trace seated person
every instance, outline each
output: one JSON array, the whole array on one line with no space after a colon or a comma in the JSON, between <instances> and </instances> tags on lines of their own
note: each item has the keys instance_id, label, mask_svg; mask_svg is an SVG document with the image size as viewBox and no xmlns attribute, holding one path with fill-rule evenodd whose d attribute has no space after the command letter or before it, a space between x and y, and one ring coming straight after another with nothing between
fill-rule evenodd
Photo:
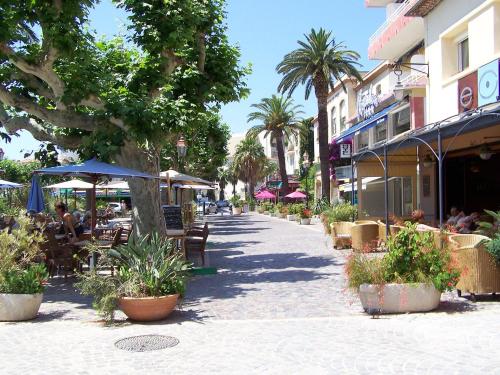
<instances>
[{"instance_id":1,"label":"seated person","mask_svg":"<svg viewBox=\"0 0 500 375\"><path fill-rule=\"evenodd\" d=\"M114 218L115 214L114 210L113 209L109 204L106 208L105 213L104 213L106 217L110 218Z\"/></svg>"},{"instance_id":2,"label":"seated person","mask_svg":"<svg viewBox=\"0 0 500 375\"><path fill-rule=\"evenodd\" d=\"M447 224L450 225L456 225L459 219L465 216L466 215L462 212L464 211L457 211L459 210L455 207L452 207L450 211L450 215L447 221Z\"/></svg>"},{"instance_id":3,"label":"seated person","mask_svg":"<svg viewBox=\"0 0 500 375\"><path fill-rule=\"evenodd\" d=\"M84 228L80 223L75 220L74 216L67 212L67 206L62 202L57 202L55 206L55 210L57 214L62 220L63 227L65 235L71 235L70 239L69 239L71 243L77 242L80 235L84 232Z\"/></svg>"},{"instance_id":4,"label":"seated person","mask_svg":"<svg viewBox=\"0 0 500 375\"><path fill-rule=\"evenodd\" d=\"M83 217L82 224L84 228L89 229L91 228L91 216L92 216L90 211L87 211L84 215Z\"/></svg>"}]
</instances>

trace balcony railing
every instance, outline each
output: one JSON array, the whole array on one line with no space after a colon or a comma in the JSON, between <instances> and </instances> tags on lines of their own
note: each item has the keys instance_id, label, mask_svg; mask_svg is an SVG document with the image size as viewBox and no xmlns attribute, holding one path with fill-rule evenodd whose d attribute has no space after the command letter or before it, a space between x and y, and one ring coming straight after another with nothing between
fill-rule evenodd
<instances>
[{"instance_id":1,"label":"balcony railing","mask_svg":"<svg viewBox=\"0 0 500 375\"><path fill-rule=\"evenodd\" d=\"M402 79L401 78L401 83L405 89L413 88L417 88L426 87L428 80L427 75L420 73L416 72L418 73L413 73Z\"/></svg>"},{"instance_id":2,"label":"balcony railing","mask_svg":"<svg viewBox=\"0 0 500 375\"><path fill-rule=\"evenodd\" d=\"M419 0L405 0L385 21L376 31L369 39L369 44L372 45L398 18L405 15L415 4Z\"/></svg>"}]
</instances>

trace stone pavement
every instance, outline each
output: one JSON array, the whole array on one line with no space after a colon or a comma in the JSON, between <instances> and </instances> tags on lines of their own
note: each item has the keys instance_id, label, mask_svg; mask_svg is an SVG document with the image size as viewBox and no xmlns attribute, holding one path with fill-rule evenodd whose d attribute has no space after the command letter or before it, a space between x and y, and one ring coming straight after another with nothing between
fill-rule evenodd
<instances>
[{"instance_id":1,"label":"stone pavement","mask_svg":"<svg viewBox=\"0 0 500 375\"><path fill-rule=\"evenodd\" d=\"M248 216L234 217L228 216L211 218L209 262L220 270L218 275L197 277L191 283L181 310L165 321L147 324L133 324L124 320L111 327L103 326L91 308L89 299L76 294L70 282L54 279L48 289L38 319L31 322L15 323L0 323L0 374L163 374L167 373L182 374L206 373L211 374L303 374L500 374L500 303L498 299L486 298L475 304L450 294L445 296L439 310L433 313L384 316L376 320L364 315L356 298L344 289L343 265L346 255L331 250L331 243L316 226L306 227L256 214ZM117 350L113 343L121 338L143 334L160 334L174 336L180 340L176 347L154 352L134 353Z\"/></svg>"}]
</instances>

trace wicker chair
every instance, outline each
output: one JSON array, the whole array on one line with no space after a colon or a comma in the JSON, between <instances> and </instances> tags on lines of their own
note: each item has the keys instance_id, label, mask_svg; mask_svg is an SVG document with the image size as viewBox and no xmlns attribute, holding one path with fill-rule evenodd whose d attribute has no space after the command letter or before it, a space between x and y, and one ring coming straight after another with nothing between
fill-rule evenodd
<instances>
[{"instance_id":1,"label":"wicker chair","mask_svg":"<svg viewBox=\"0 0 500 375\"><path fill-rule=\"evenodd\" d=\"M453 253L456 257L461 274L457 287L456 287L460 296L462 291L470 293L473 300L476 294L496 293L500 291L500 265L496 263L494 258L488 253L484 247L484 242L490 239L484 236L473 234L458 234L450 236L450 242Z\"/></svg>"},{"instance_id":2,"label":"wicker chair","mask_svg":"<svg viewBox=\"0 0 500 375\"><path fill-rule=\"evenodd\" d=\"M376 222L368 221L358 221L360 222L355 222L351 229L352 243L352 249L355 251L362 251L366 249L375 250L378 246L379 226Z\"/></svg>"},{"instance_id":3,"label":"wicker chair","mask_svg":"<svg viewBox=\"0 0 500 375\"><path fill-rule=\"evenodd\" d=\"M333 243L334 248L348 248L351 246L352 238L351 233L351 229L355 223L349 222L335 222L331 224L331 232Z\"/></svg>"}]
</instances>

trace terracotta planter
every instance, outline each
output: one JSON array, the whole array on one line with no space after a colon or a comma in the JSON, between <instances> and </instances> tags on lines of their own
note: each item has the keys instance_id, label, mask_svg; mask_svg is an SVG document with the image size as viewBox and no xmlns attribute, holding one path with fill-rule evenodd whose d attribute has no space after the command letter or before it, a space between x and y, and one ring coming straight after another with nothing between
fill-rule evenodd
<instances>
[{"instance_id":1,"label":"terracotta planter","mask_svg":"<svg viewBox=\"0 0 500 375\"><path fill-rule=\"evenodd\" d=\"M34 319L37 315L43 298L43 293L38 294L0 294L0 321L21 321Z\"/></svg>"},{"instance_id":2,"label":"terracotta planter","mask_svg":"<svg viewBox=\"0 0 500 375\"><path fill-rule=\"evenodd\" d=\"M137 321L155 321L165 319L173 311L176 306L179 295L178 294L169 295L160 297L147 297L141 298L123 297L119 299L119 307L129 319Z\"/></svg>"},{"instance_id":3,"label":"terracotta planter","mask_svg":"<svg viewBox=\"0 0 500 375\"><path fill-rule=\"evenodd\" d=\"M287 215L286 217L288 221L294 221L296 220L295 215Z\"/></svg>"},{"instance_id":4,"label":"terracotta planter","mask_svg":"<svg viewBox=\"0 0 500 375\"><path fill-rule=\"evenodd\" d=\"M359 294L365 312L381 314L421 312L426 312L436 309L439 305L441 294L432 284L417 283L413 284L387 284L382 286L370 284L361 284Z\"/></svg>"},{"instance_id":5,"label":"terracotta planter","mask_svg":"<svg viewBox=\"0 0 500 375\"><path fill-rule=\"evenodd\" d=\"M311 218L301 218L300 220L300 224L303 225L310 225L311 223Z\"/></svg>"},{"instance_id":6,"label":"terracotta planter","mask_svg":"<svg viewBox=\"0 0 500 375\"><path fill-rule=\"evenodd\" d=\"M241 207L235 208L237 207L233 207L233 211L232 209L233 215L241 215L242 211L242 208Z\"/></svg>"}]
</instances>

